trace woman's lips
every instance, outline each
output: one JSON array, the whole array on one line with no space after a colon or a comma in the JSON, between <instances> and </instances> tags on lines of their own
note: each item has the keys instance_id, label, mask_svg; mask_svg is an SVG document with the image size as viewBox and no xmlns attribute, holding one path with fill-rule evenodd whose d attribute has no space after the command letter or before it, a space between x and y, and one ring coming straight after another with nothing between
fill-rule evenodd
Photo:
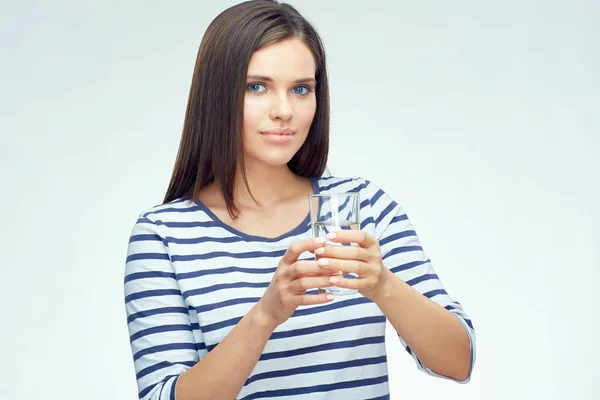
<instances>
[{"instance_id":1,"label":"woman's lips","mask_svg":"<svg viewBox=\"0 0 600 400\"><path fill-rule=\"evenodd\" d=\"M293 140L294 130L287 128L277 128L261 131L261 135L267 140L271 142L278 143L287 143Z\"/></svg>"}]
</instances>

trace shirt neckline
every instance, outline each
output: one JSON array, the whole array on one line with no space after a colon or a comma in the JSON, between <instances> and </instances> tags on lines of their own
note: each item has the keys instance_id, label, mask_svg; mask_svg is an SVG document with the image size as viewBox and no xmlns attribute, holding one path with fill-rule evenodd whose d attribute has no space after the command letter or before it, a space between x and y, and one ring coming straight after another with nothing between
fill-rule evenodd
<instances>
[{"instance_id":1,"label":"shirt neckline","mask_svg":"<svg viewBox=\"0 0 600 400\"><path fill-rule=\"evenodd\" d=\"M220 219L202 202L192 196L191 200L196 207L206 213L212 221L218 226L248 241L272 242L276 242L295 235L305 232L310 222L310 210L309 212L300 224L293 229L275 238L270 238L262 236L246 234L246 233L240 231L225 223ZM313 177L309 177L313 190L313 194L319 194L320 190L317 178Z\"/></svg>"}]
</instances>

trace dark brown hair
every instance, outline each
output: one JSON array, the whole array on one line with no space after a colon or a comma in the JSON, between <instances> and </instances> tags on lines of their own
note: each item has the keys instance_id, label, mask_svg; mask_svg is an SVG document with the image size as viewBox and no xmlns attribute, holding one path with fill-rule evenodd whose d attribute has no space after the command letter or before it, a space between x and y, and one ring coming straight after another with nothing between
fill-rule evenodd
<instances>
[{"instance_id":1,"label":"dark brown hair","mask_svg":"<svg viewBox=\"0 0 600 400\"><path fill-rule=\"evenodd\" d=\"M216 17L207 29L200 44L191 85L182 135L172 177L163 203L187 196L195 196L201 188L215 181L224 197L230 217L236 218L240 215L234 201L233 190L237 172L241 173L244 183L249 190L244 168L243 145L243 112L248 64L253 53L264 46L292 38L297 38L303 41L311 51L316 63L316 112L305 143L287 164L290 170L300 176L322 176L327 162L329 139L329 95L324 48L319 36L314 27L292 6L272 0L252 0L231 7Z\"/></svg>"}]
</instances>

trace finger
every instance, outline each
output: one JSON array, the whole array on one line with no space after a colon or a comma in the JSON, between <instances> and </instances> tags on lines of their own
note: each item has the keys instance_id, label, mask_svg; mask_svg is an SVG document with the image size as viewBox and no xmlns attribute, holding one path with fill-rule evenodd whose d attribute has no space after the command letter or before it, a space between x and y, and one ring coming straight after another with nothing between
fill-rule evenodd
<instances>
[{"instance_id":1,"label":"finger","mask_svg":"<svg viewBox=\"0 0 600 400\"><path fill-rule=\"evenodd\" d=\"M330 302L334 299L334 295L330 293L320 293L318 294L307 294L296 296L294 300L295 300L297 305L306 305L321 304L325 303Z\"/></svg>"},{"instance_id":2,"label":"finger","mask_svg":"<svg viewBox=\"0 0 600 400\"><path fill-rule=\"evenodd\" d=\"M311 289L315 289L330 286L330 276L309 276L305 277L299 278L293 281L289 284L288 288L291 293L297 294L301 294Z\"/></svg>"},{"instance_id":3,"label":"finger","mask_svg":"<svg viewBox=\"0 0 600 400\"><path fill-rule=\"evenodd\" d=\"M316 260L301 260L294 263L288 267L283 267L281 272L287 279L292 280L296 279L303 276L323 275L332 275L328 271L320 267Z\"/></svg>"},{"instance_id":4,"label":"finger","mask_svg":"<svg viewBox=\"0 0 600 400\"><path fill-rule=\"evenodd\" d=\"M365 275L368 269L368 264L358 260L350 260L322 258L317 262L320 267L327 270L334 271L341 271L344 273L352 273L361 276Z\"/></svg>"},{"instance_id":5,"label":"finger","mask_svg":"<svg viewBox=\"0 0 600 400\"><path fill-rule=\"evenodd\" d=\"M340 243L357 243L360 247L365 248L369 248L378 245L378 240L373 236L364 231L360 230L338 230L330 233L326 237L333 242Z\"/></svg>"},{"instance_id":6,"label":"finger","mask_svg":"<svg viewBox=\"0 0 600 400\"><path fill-rule=\"evenodd\" d=\"M325 238L321 237L317 238L306 239L292 243L282 258L282 260L286 265L290 265L296 262L301 254L307 251L312 252L317 248L322 246L325 242Z\"/></svg>"},{"instance_id":7,"label":"finger","mask_svg":"<svg viewBox=\"0 0 600 400\"><path fill-rule=\"evenodd\" d=\"M344 278L340 276L334 276L329 279L330 284L340 288L354 289L359 290L366 288L371 284L366 279L356 278Z\"/></svg>"},{"instance_id":8,"label":"finger","mask_svg":"<svg viewBox=\"0 0 600 400\"><path fill-rule=\"evenodd\" d=\"M330 245L326 245L323 249L323 253L319 254L319 258L332 258L348 260L353 260L366 261L370 260L370 250L357 246L348 246Z\"/></svg>"}]
</instances>

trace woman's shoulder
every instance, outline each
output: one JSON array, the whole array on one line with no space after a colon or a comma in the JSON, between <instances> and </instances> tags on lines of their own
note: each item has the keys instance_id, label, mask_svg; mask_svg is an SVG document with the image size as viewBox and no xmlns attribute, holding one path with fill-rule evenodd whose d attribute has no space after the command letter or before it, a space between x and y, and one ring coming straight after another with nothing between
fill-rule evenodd
<instances>
[{"instance_id":1,"label":"woman's shoulder","mask_svg":"<svg viewBox=\"0 0 600 400\"><path fill-rule=\"evenodd\" d=\"M321 194L348 193L359 193L361 204L361 208L368 207L375 213L379 213L398 206L398 203L382 188L371 180L363 177L352 177L326 176L324 177L316 178L315 192Z\"/></svg>"},{"instance_id":2,"label":"woman's shoulder","mask_svg":"<svg viewBox=\"0 0 600 400\"><path fill-rule=\"evenodd\" d=\"M145 220L160 224L165 221L180 220L184 214L196 211L198 206L189 196L176 199L172 201L144 208L139 213L139 220Z\"/></svg>"},{"instance_id":3,"label":"woman's shoulder","mask_svg":"<svg viewBox=\"0 0 600 400\"><path fill-rule=\"evenodd\" d=\"M314 178L316 183L315 192L322 194L345 193L354 193L358 192L362 198L366 197L370 197L376 194L381 189L370 180L363 177L324 176L323 177Z\"/></svg>"}]
</instances>

